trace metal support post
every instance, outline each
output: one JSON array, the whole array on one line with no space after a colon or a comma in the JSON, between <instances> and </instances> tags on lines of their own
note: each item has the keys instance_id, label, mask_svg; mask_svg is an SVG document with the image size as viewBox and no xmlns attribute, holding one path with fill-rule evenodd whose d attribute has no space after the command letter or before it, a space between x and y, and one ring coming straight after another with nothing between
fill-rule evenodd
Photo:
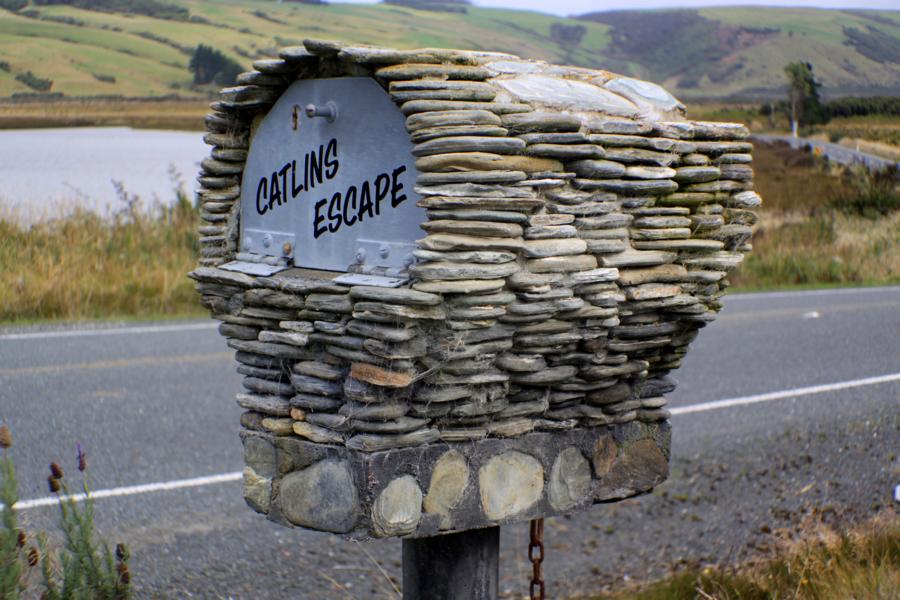
<instances>
[{"instance_id":1,"label":"metal support post","mask_svg":"<svg viewBox=\"0 0 900 600\"><path fill-rule=\"evenodd\" d=\"M496 600L498 592L499 566L499 526L432 537L415 539L403 539L402 544L403 600Z\"/></svg>"}]
</instances>

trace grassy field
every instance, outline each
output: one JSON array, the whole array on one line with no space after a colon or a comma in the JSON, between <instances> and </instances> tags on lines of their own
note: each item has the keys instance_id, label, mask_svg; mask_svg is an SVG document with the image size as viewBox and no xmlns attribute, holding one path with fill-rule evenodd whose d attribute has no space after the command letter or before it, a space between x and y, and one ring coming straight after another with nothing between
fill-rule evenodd
<instances>
[{"instance_id":1,"label":"grassy field","mask_svg":"<svg viewBox=\"0 0 900 600\"><path fill-rule=\"evenodd\" d=\"M863 285L900 283L900 198L893 181L875 181L865 173L828 168L808 153L794 150L786 145L758 145L755 154L756 186L763 198L759 227L753 239L753 249L741 267L731 278L735 285L746 290L833 285ZM857 206L877 206L883 197L888 199L884 214L874 210L859 210Z\"/></svg>"},{"instance_id":2,"label":"grassy field","mask_svg":"<svg viewBox=\"0 0 900 600\"><path fill-rule=\"evenodd\" d=\"M185 275L197 264L196 213L185 198L172 209L124 202L110 222L92 213L80 211L28 227L10 215L0 216L0 273L0 322L200 315L198 299ZM840 285L900 284L900 197L891 183L880 184L861 174L830 171L809 155L783 146L762 146L756 149L757 186L764 199L759 228L745 263L731 278L737 289L748 290Z\"/></svg>"},{"instance_id":3,"label":"grassy field","mask_svg":"<svg viewBox=\"0 0 900 600\"><path fill-rule=\"evenodd\" d=\"M34 102L0 102L0 129L13 129L59 127L120 126L139 128L194 131L203 131L203 117L209 112L208 103L202 100L117 100L79 99L61 100Z\"/></svg>"},{"instance_id":4,"label":"grassy field","mask_svg":"<svg viewBox=\"0 0 900 600\"><path fill-rule=\"evenodd\" d=\"M711 567L680 572L665 580L617 594L598 597L594 600L768 600L775 599L816 600L848 599L861 600L895 600L900 586L900 519L895 512L889 511L864 524L844 533L823 525L809 526L802 536L794 539L778 538L778 548L771 558L736 567Z\"/></svg>"},{"instance_id":5,"label":"grassy field","mask_svg":"<svg viewBox=\"0 0 900 600\"><path fill-rule=\"evenodd\" d=\"M789 61L811 60L826 89L846 93L884 88L900 89L900 64L891 57L900 51L900 13L887 11L846 11L775 8L711 8L691 12L690 21L705 24L701 29L646 31L589 20L567 19L536 12L470 7L465 14L430 12L388 5L313 5L245 0L166 0L189 10L192 20L161 19L138 15L92 11L61 4L33 5L15 13L0 8L0 60L10 64L8 70L0 68L0 98L33 91L15 76L29 71L53 82L50 91L72 96L121 95L125 96L202 95L208 90L193 90L187 66L191 51L201 40L247 66L256 58L272 55L277 47L299 43L306 36L405 48L429 46L454 47L505 51L532 58L614 70L659 81L684 98L716 98L777 93L783 86L783 66ZM550 34L554 24L584 27L584 34L574 48L565 47ZM612 40L638 36L647 52L620 57ZM661 71L655 67L667 57L674 61L682 55L667 51L667 43L675 50L695 44L699 50ZM656 19L664 29L670 18ZM647 21L639 15L634 22Z\"/></svg>"},{"instance_id":6,"label":"grassy field","mask_svg":"<svg viewBox=\"0 0 900 600\"><path fill-rule=\"evenodd\" d=\"M172 207L141 207L138 203L126 204L109 220L83 210L28 226L21 225L12 215L0 216L0 264L5 265L0 274L0 322L25 323L40 320L67 320L168 317L197 315L201 313L197 295L185 274L195 267L198 248L196 212L185 198Z\"/></svg>"}]
</instances>

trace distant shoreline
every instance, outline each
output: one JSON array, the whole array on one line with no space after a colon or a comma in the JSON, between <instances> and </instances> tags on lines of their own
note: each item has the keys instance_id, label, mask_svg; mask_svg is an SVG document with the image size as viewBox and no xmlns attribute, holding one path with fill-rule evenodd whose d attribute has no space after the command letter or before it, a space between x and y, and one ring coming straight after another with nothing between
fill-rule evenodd
<instances>
[{"instance_id":1,"label":"distant shoreline","mask_svg":"<svg viewBox=\"0 0 900 600\"><path fill-rule=\"evenodd\" d=\"M134 99L59 98L55 99L14 100L0 99L0 130L76 127L123 126L139 129L155 129L185 131L204 131L203 117L209 112L208 99L192 99L174 98L152 99L148 98Z\"/></svg>"}]
</instances>

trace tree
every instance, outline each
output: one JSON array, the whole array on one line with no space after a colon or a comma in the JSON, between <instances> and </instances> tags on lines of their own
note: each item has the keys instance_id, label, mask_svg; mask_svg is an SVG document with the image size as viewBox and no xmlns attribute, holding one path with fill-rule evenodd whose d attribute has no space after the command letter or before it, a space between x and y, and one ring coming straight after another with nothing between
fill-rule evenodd
<instances>
[{"instance_id":1,"label":"tree","mask_svg":"<svg viewBox=\"0 0 900 600\"><path fill-rule=\"evenodd\" d=\"M819 97L819 89L821 84L814 77L812 64L808 62L792 62L785 66L784 71L788 80L789 88L789 108L793 135L797 137L797 130L799 126L820 123L825 121L825 111Z\"/></svg>"},{"instance_id":2,"label":"tree","mask_svg":"<svg viewBox=\"0 0 900 600\"><path fill-rule=\"evenodd\" d=\"M201 44L194 50L189 63L189 68L193 72L195 84L200 85L214 82L220 85L232 85L236 77L242 70L242 66L214 48Z\"/></svg>"}]
</instances>

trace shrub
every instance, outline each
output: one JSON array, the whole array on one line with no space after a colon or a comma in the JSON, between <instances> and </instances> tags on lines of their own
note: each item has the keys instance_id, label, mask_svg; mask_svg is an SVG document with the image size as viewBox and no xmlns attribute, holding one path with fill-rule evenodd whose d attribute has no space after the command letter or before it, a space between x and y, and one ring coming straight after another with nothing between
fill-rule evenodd
<instances>
[{"instance_id":1,"label":"shrub","mask_svg":"<svg viewBox=\"0 0 900 600\"><path fill-rule=\"evenodd\" d=\"M39 568L43 577L43 591L39 597L48 600L90 599L97 600L125 600L131 596L131 577L128 565L129 551L123 544L117 545L114 553L104 541L97 539L94 526L94 506L86 475L87 463L86 455L78 444L77 451L77 467L82 476L80 496L70 495L62 469L55 463L51 463L48 484L51 492L57 496L60 510L60 526L65 540L61 549L51 550L43 533L37 536L37 547L29 543L29 537L19 526L15 505L19 498L14 464L7 451L12 446L12 438L5 424L0 429L0 446L3 454L0 460L0 500L3 504L0 525L0 596L6 600L17 600L28 591L28 574L31 569Z\"/></svg>"},{"instance_id":2,"label":"shrub","mask_svg":"<svg viewBox=\"0 0 900 600\"><path fill-rule=\"evenodd\" d=\"M845 178L852 193L842 192L832 195L829 201L829 206L846 214L862 216L868 218L874 219L885 216L894 211L900 210L900 193L897 189L898 170L895 166L881 171L871 172L866 169L854 169L849 171Z\"/></svg>"},{"instance_id":3,"label":"shrub","mask_svg":"<svg viewBox=\"0 0 900 600\"><path fill-rule=\"evenodd\" d=\"M28 2L27 0L0 0L0 8L12 11L16 11L27 6Z\"/></svg>"},{"instance_id":4,"label":"shrub","mask_svg":"<svg viewBox=\"0 0 900 600\"><path fill-rule=\"evenodd\" d=\"M97 80L101 82L108 83L116 83L116 77L111 75L95 73L92 73L92 76Z\"/></svg>"},{"instance_id":5,"label":"shrub","mask_svg":"<svg viewBox=\"0 0 900 600\"><path fill-rule=\"evenodd\" d=\"M52 86L53 82L51 79L43 78L37 76L29 70L18 74L14 78L35 91L44 92L49 91Z\"/></svg>"},{"instance_id":6,"label":"shrub","mask_svg":"<svg viewBox=\"0 0 900 600\"><path fill-rule=\"evenodd\" d=\"M227 85L233 83L238 74L243 70L240 64L228 57L218 50L200 43L194 51L189 63L189 69L193 72L195 84L201 85L215 82L220 85Z\"/></svg>"}]
</instances>

